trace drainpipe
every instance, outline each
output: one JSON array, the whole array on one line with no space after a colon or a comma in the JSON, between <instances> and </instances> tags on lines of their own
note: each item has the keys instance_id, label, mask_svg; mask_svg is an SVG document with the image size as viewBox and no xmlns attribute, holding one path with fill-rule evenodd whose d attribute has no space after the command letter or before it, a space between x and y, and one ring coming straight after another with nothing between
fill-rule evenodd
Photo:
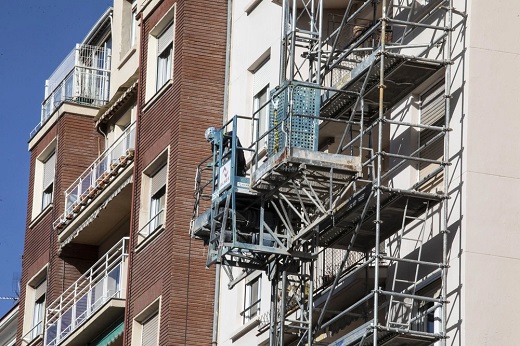
<instances>
[{"instance_id":1,"label":"drainpipe","mask_svg":"<svg viewBox=\"0 0 520 346\"><path fill-rule=\"evenodd\" d=\"M232 19L232 0L228 0L227 11L226 57L225 58L225 74L224 89L223 112L223 116L222 120L224 125L227 122L229 91L228 83L229 85L230 61L231 37L231 31L232 27L231 23ZM221 264L217 264L215 271L215 281L214 304L213 325L212 342L212 346L218 346L218 332L219 314L220 292Z\"/></svg>"}]
</instances>

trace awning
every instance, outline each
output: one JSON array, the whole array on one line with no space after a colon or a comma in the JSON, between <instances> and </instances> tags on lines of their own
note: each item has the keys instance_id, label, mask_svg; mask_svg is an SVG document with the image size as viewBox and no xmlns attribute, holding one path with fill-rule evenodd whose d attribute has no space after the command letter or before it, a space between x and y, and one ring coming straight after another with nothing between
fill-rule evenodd
<instances>
[{"instance_id":1,"label":"awning","mask_svg":"<svg viewBox=\"0 0 520 346\"><path fill-rule=\"evenodd\" d=\"M124 326L124 322L122 321L118 324L110 331L100 340L94 344L92 345L99 346L109 346L113 344L117 339L123 335Z\"/></svg>"}]
</instances>

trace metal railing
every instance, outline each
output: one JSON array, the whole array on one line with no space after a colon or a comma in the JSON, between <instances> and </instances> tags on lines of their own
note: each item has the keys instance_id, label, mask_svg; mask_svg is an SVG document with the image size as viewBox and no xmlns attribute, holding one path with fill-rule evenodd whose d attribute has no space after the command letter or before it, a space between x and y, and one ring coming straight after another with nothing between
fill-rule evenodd
<instances>
[{"instance_id":1,"label":"metal railing","mask_svg":"<svg viewBox=\"0 0 520 346\"><path fill-rule=\"evenodd\" d=\"M111 51L109 48L78 44L75 48L63 61L46 82L45 91L45 99L42 104L41 119L40 123L30 132L30 139L34 136L63 102L71 102L99 107L108 102L109 90Z\"/></svg>"},{"instance_id":2,"label":"metal railing","mask_svg":"<svg viewBox=\"0 0 520 346\"><path fill-rule=\"evenodd\" d=\"M54 222L54 228L64 221L71 218L73 214L79 212L81 206L87 202L89 198L93 198L109 181L119 168L128 164L133 158L135 147L135 121L123 132L121 136L100 155L76 180L65 192L65 210L63 215Z\"/></svg>"},{"instance_id":3,"label":"metal railing","mask_svg":"<svg viewBox=\"0 0 520 346\"><path fill-rule=\"evenodd\" d=\"M240 313L240 314L243 318L243 322L244 324L254 318L257 317L258 320L260 320L260 307L261 299L257 299L256 301L252 303L241 312Z\"/></svg>"},{"instance_id":4,"label":"metal railing","mask_svg":"<svg viewBox=\"0 0 520 346\"><path fill-rule=\"evenodd\" d=\"M331 285L337 275L345 256L348 250L329 248L323 248L318 254L317 262L315 262L315 271L314 286L316 290L323 289ZM365 256L365 254L357 251L351 251L349 254L342 274L348 271L353 266L359 263Z\"/></svg>"},{"instance_id":5,"label":"metal railing","mask_svg":"<svg viewBox=\"0 0 520 346\"><path fill-rule=\"evenodd\" d=\"M129 237L124 237L113 247L81 277L67 289L53 302L49 305L46 311L45 346L55 346L59 344L82 325L109 300L115 298L125 298L124 284L126 280L126 260L128 256L128 247Z\"/></svg>"},{"instance_id":6,"label":"metal railing","mask_svg":"<svg viewBox=\"0 0 520 346\"><path fill-rule=\"evenodd\" d=\"M162 209L152 217L150 219L140 230L138 233L138 238L139 242L145 239L164 225L164 219L165 211L166 210Z\"/></svg>"},{"instance_id":7,"label":"metal railing","mask_svg":"<svg viewBox=\"0 0 520 346\"><path fill-rule=\"evenodd\" d=\"M22 341L28 344L39 336L43 334L43 321L40 321L34 326L22 337Z\"/></svg>"}]
</instances>

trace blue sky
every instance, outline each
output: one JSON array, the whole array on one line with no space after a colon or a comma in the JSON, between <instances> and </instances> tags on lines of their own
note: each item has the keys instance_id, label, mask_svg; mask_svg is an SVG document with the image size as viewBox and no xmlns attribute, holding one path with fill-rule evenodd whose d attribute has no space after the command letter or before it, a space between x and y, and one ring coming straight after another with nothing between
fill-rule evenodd
<instances>
[{"instance_id":1,"label":"blue sky","mask_svg":"<svg viewBox=\"0 0 520 346\"><path fill-rule=\"evenodd\" d=\"M111 0L82 1L76 0L55 0L49 1L33 0L11 1L2 1L2 11L0 11L0 72L0 146L2 162L0 173L0 296L14 296L13 277L21 276L21 262L26 221L27 194L29 171L29 156L27 144L30 132L39 122L41 105L44 95L44 85L45 81L76 44L82 40L96 21L111 4ZM10 301L0 300L0 317L14 305Z\"/></svg>"}]
</instances>

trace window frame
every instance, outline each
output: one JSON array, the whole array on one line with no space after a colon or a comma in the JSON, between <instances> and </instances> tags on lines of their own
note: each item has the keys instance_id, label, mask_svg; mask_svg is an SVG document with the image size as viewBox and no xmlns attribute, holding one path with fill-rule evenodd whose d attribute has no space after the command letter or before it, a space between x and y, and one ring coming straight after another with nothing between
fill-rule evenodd
<instances>
[{"instance_id":1,"label":"window frame","mask_svg":"<svg viewBox=\"0 0 520 346\"><path fill-rule=\"evenodd\" d=\"M53 204L54 192L57 158L57 141L55 138L36 158L34 164L33 184L33 188L31 220L34 221L42 214L51 208ZM52 181L46 184L45 183L45 168L50 159L53 159L54 163L52 168L53 172Z\"/></svg>"},{"instance_id":2,"label":"window frame","mask_svg":"<svg viewBox=\"0 0 520 346\"><path fill-rule=\"evenodd\" d=\"M139 230L137 236L138 250L161 232L165 228L167 207L168 180L169 166L168 168L169 159L169 147L168 147L158 155L143 171L141 177L141 191L139 217ZM160 173L164 179L164 183L153 191L153 180Z\"/></svg>"},{"instance_id":3,"label":"window frame","mask_svg":"<svg viewBox=\"0 0 520 346\"><path fill-rule=\"evenodd\" d=\"M26 287L24 315L22 339L27 343L29 343L40 337L44 337L44 326L47 297L47 266L42 269L27 282Z\"/></svg>"},{"instance_id":4,"label":"window frame","mask_svg":"<svg viewBox=\"0 0 520 346\"><path fill-rule=\"evenodd\" d=\"M260 316L261 308L261 293L262 275L260 274L250 279L245 283L244 298L244 308L241 314L243 318L243 325L252 320L256 317ZM253 297L255 285L256 287L256 296ZM254 310L253 314L250 312Z\"/></svg>"},{"instance_id":5,"label":"window frame","mask_svg":"<svg viewBox=\"0 0 520 346\"><path fill-rule=\"evenodd\" d=\"M174 72L176 21L176 5L173 5L171 9L166 13L150 31L148 35L146 73L145 98L145 104L155 99L164 90L173 83L174 76ZM166 73L159 81L159 58L160 54L166 51L170 51L167 55L169 58L164 66ZM163 49L159 49L159 39L169 32L171 35L171 42L165 45Z\"/></svg>"},{"instance_id":6,"label":"window frame","mask_svg":"<svg viewBox=\"0 0 520 346\"><path fill-rule=\"evenodd\" d=\"M149 321L154 317L157 316L157 345L159 344L161 320L161 295L139 313L133 320L132 325L132 336L131 345L142 345L143 328L145 324Z\"/></svg>"}]
</instances>

